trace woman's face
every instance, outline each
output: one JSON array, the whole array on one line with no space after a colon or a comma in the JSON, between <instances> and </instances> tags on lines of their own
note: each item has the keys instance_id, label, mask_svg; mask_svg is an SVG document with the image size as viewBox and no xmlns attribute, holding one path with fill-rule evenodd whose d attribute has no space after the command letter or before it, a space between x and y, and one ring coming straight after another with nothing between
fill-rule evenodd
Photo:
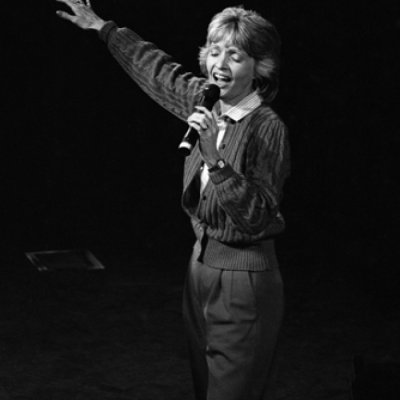
<instances>
[{"instance_id":1,"label":"woman's face","mask_svg":"<svg viewBox=\"0 0 400 400\"><path fill-rule=\"evenodd\" d=\"M255 60L244 51L225 39L211 44L206 59L206 66L209 82L218 85L221 91L220 97L223 102L232 106L236 104L253 91L253 83L255 71Z\"/></svg>"}]
</instances>

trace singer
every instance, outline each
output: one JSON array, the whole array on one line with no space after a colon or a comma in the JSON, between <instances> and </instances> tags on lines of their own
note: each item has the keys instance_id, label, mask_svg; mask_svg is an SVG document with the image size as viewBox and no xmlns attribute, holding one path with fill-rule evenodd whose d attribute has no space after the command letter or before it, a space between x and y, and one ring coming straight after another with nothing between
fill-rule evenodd
<instances>
[{"instance_id":1,"label":"singer","mask_svg":"<svg viewBox=\"0 0 400 400\"><path fill-rule=\"evenodd\" d=\"M286 126L270 106L278 91L280 39L275 27L257 13L240 7L229 7L214 16L209 24L206 41L199 54L200 67L204 76L196 76L186 71L152 43L146 41L131 29L118 27L115 22L103 20L93 10L88 0L57 0L70 8L71 12L57 11L58 15L84 29L95 30L106 44L113 57L146 94L177 117L187 122L200 135L193 149L185 159L182 201L183 210L189 216L195 235L195 242L188 269L184 293L183 314L188 343L196 400L255 400L270 399L271 378L277 341L283 315L284 299L282 280L275 252L274 238L284 230L285 223L280 210L283 185L289 173L289 146ZM208 84L217 85L220 90L219 100L209 109L202 102L204 91Z\"/></svg>"}]
</instances>

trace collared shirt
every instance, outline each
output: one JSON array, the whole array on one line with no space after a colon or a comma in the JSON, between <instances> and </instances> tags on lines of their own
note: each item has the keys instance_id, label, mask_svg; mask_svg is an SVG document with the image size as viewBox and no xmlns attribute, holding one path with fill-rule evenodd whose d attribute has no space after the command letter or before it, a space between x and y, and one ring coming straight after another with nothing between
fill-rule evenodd
<instances>
[{"instance_id":1,"label":"collared shirt","mask_svg":"<svg viewBox=\"0 0 400 400\"><path fill-rule=\"evenodd\" d=\"M228 119L238 122L254 110L261 105L261 99L257 92L255 91L244 98L237 104L224 113L220 115L217 119L217 123L219 130L217 140L217 149L218 149L224 137L226 129ZM201 179L200 192L202 192L207 184L209 179L208 167L205 163L202 168L201 175Z\"/></svg>"}]
</instances>

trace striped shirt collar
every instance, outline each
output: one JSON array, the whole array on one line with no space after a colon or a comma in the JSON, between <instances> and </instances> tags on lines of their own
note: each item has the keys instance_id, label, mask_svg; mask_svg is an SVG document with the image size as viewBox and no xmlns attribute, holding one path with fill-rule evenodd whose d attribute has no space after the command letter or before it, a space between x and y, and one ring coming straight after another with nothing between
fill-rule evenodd
<instances>
[{"instance_id":1,"label":"striped shirt collar","mask_svg":"<svg viewBox=\"0 0 400 400\"><path fill-rule=\"evenodd\" d=\"M236 122L240 121L242 119L258 107L262 103L259 95L256 90L244 98L237 104L220 116L220 118L228 117L229 118Z\"/></svg>"}]
</instances>

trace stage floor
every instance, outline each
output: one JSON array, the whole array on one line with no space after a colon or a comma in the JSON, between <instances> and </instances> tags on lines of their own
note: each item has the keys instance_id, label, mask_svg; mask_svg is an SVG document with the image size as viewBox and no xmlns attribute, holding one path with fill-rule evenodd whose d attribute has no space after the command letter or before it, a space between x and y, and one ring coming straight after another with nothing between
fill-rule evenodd
<instances>
[{"instance_id":1,"label":"stage floor","mask_svg":"<svg viewBox=\"0 0 400 400\"><path fill-rule=\"evenodd\" d=\"M146 400L163 399L170 400L193 399L191 380L182 327L181 312L181 296L185 269L169 267L157 268L156 264L111 255L101 258L106 269L89 271L81 270L38 271L31 265L19 265L1 270L0 291L1 312L0 321L0 399L67 400ZM316 265L311 268L294 269L283 265L286 294L286 313L278 354L277 398L291 400L347 400L351 398L354 356L359 355L382 364L400 361L398 306L378 301L372 290L358 285L353 275Z\"/></svg>"}]
</instances>

